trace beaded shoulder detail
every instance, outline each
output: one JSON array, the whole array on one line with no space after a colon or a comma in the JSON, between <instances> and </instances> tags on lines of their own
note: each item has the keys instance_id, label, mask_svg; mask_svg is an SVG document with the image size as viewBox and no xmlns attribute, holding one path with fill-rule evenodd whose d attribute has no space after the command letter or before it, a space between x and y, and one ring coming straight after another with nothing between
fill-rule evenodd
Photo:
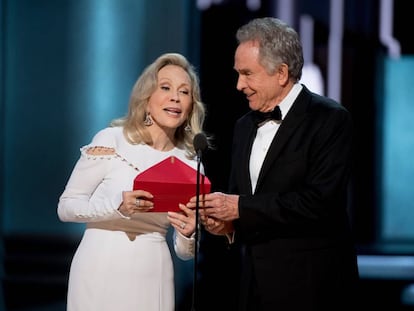
<instances>
[{"instance_id":1,"label":"beaded shoulder detail","mask_svg":"<svg viewBox=\"0 0 414 311\"><path fill-rule=\"evenodd\" d=\"M139 168L134 165L118 153L116 152L115 148L101 146L87 145L80 148L81 154L87 158L88 159L93 160L108 159L106 160L114 159L118 159L124 162L135 170L139 172L140 170Z\"/></svg>"}]
</instances>

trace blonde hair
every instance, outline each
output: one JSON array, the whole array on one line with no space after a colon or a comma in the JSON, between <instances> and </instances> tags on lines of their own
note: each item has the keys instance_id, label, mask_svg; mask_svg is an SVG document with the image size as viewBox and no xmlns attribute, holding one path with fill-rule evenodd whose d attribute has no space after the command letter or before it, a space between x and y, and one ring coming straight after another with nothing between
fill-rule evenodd
<instances>
[{"instance_id":1,"label":"blonde hair","mask_svg":"<svg viewBox=\"0 0 414 311\"><path fill-rule=\"evenodd\" d=\"M196 154L193 145L193 140L194 136L202 131L205 118L205 108L201 99L201 95L198 76L195 69L183 55L176 53L167 53L160 56L151 64L147 66L136 82L132 90L129 102L128 112L124 117L113 120L109 126L123 126L124 135L129 142L133 144L138 144L142 143L149 144L153 143L147 128L144 124L144 120L146 116L146 108L150 97L157 88L159 70L168 65L175 65L184 69L190 77L192 101L192 108L188 117L188 122L183 123L175 132L175 138L178 145L184 147L189 158L193 158ZM191 130L185 130L186 126L191 128Z\"/></svg>"}]
</instances>

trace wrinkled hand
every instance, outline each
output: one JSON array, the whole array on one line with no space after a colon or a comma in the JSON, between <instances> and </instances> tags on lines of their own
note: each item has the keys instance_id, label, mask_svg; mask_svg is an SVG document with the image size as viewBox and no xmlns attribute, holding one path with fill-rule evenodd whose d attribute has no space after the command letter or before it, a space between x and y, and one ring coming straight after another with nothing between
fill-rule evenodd
<instances>
[{"instance_id":1,"label":"wrinkled hand","mask_svg":"<svg viewBox=\"0 0 414 311\"><path fill-rule=\"evenodd\" d=\"M225 221L225 222L234 220L239 218L238 204L239 196L235 195L226 194L219 192L213 192L215 193L204 194L199 196L199 211L201 216L210 217L217 220ZM192 197L186 207L192 208L196 208L196 197Z\"/></svg>"},{"instance_id":2,"label":"wrinkled hand","mask_svg":"<svg viewBox=\"0 0 414 311\"><path fill-rule=\"evenodd\" d=\"M167 217L173 227L178 231L185 236L190 237L195 231L195 210L192 209L187 207L183 204L179 204L179 208L183 211L181 212L168 212L168 216Z\"/></svg>"},{"instance_id":3,"label":"wrinkled hand","mask_svg":"<svg viewBox=\"0 0 414 311\"><path fill-rule=\"evenodd\" d=\"M123 191L122 196L123 200L119 208L118 207L119 212L126 216L130 216L138 212L146 212L153 208L154 205L152 201L153 195L147 191L141 190L135 190L133 191Z\"/></svg>"},{"instance_id":4,"label":"wrinkled hand","mask_svg":"<svg viewBox=\"0 0 414 311\"><path fill-rule=\"evenodd\" d=\"M232 221L224 221L216 219L206 216L200 216L201 223L202 223L205 229L205 230L214 235L222 235L231 234L234 230L233 224Z\"/></svg>"}]
</instances>

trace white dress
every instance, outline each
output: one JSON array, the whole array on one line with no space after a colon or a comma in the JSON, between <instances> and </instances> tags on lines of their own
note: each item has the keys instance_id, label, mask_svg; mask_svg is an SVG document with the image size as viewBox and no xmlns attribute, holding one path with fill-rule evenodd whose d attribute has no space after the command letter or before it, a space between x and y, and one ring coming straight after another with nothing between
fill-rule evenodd
<instances>
[{"instance_id":1,"label":"white dress","mask_svg":"<svg viewBox=\"0 0 414 311\"><path fill-rule=\"evenodd\" d=\"M167 152L158 151L146 145L132 145L127 142L120 127L109 127L97 133L90 144L81 148L81 155L59 200L57 212L61 221L70 222L87 223L87 227L71 263L68 287L67 311L173 311L175 307L174 276L173 262L166 238L170 224L165 213L136 213L130 218L124 216L117 210L122 200L122 191L131 190L136 175L169 156L175 156L195 169L198 162L186 158L183 150L176 148ZM174 249L178 257L184 260L193 259L195 248L195 241L193 237L187 238L174 230L173 239ZM86 154L86 149L93 146L114 148L116 154L112 155L95 156Z\"/></svg>"}]
</instances>

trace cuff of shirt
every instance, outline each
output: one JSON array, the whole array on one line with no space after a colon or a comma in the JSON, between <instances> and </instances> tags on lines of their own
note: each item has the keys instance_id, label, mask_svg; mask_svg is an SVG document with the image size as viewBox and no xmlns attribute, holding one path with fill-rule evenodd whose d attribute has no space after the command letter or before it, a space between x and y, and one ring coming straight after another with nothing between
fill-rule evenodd
<instances>
[{"instance_id":1,"label":"cuff of shirt","mask_svg":"<svg viewBox=\"0 0 414 311\"><path fill-rule=\"evenodd\" d=\"M226 233L225 235L227 239L228 244L230 244L230 245L234 243L235 237L235 231L231 232L233 233Z\"/></svg>"}]
</instances>

